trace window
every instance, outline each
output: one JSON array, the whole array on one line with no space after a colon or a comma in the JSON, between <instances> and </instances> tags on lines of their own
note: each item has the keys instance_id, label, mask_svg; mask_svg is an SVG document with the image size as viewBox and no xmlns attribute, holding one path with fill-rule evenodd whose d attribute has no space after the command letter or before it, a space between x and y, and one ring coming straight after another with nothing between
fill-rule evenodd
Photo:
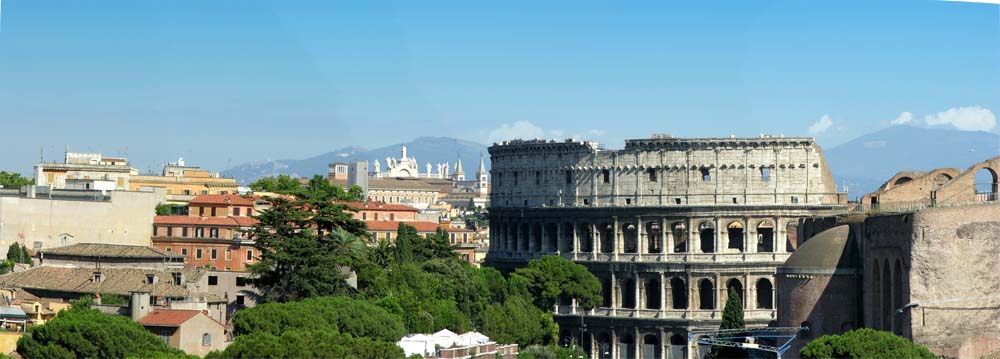
<instances>
[{"instance_id":1,"label":"window","mask_svg":"<svg viewBox=\"0 0 1000 359\"><path fill-rule=\"evenodd\" d=\"M240 216L241 214L241 208L237 207L235 208L234 209L234 216Z\"/></svg>"},{"instance_id":2,"label":"window","mask_svg":"<svg viewBox=\"0 0 1000 359\"><path fill-rule=\"evenodd\" d=\"M211 216L213 217L217 216L217 209L216 207L212 207L211 210Z\"/></svg>"},{"instance_id":3,"label":"window","mask_svg":"<svg viewBox=\"0 0 1000 359\"><path fill-rule=\"evenodd\" d=\"M537 185L541 184L541 173L538 171L536 171L535 174L535 184Z\"/></svg>"},{"instance_id":4,"label":"window","mask_svg":"<svg viewBox=\"0 0 1000 359\"><path fill-rule=\"evenodd\" d=\"M795 204L799 203L798 198L797 196L791 196L791 203Z\"/></svg>"},{"instance_id":5,"label":"window","mask_svg":"<svg viewBox=\"0 0 1000 359\"><path fill-rule=\"evenodd\" d=\"M173 284L176 285L181 285L182 283L182 274L178 272L173 272L172 274L173 280Z\"/></svg>"},{"instance_id":6,"label":"window","mask_svg":"<svg viewBox=\"0 0 1000 359\"><path fill-rule=\"evenodd\" d=\"M247 250L246 255L246 259L249 263L249 261L253 261L253 250Z\"/></svg>"},{"instance_id":7,"label":"window","mask_svg":"<svg viewBox=\"0 0 1000 359\"><path fill-rule=\"evenodd\" d=\"M737 197L732 197L732 202L733 204L737 204L738 202L738 201Z\"/></svg>"},{"instance_id":8,"label":"window","mask_svg":"<svg viewBox=\"0 0 1000 359\"><path fill-rule=\"evenodd\" d=\"M610 174L609 170L602 170L601 174L603 183L610 183Z\"/></svg>"},{"instance_id":9,"label":"window","mask_svg":"<svg viewBox=\"0 0 1000 359\"><path fill-rule=\"evenodd\" d=\"M565 180L566 184L572 184L573 180L573 176L572 171L568 170L566 170L565 173Z\"/></svg>"},{"instance_id":10,"label":"window","mask_svg":"<svg viewBox=\"0 0 1000 359\"><path fill-rule=\"evenodd\" d=\"M202 190L201 193L203 195L208 195L208 190Z\"/></svg>"},{"instance_id":11,"label":"window","mask_svg":"<svg viewBox=\"0 0 1000 359\"><path fill-rule=\"evenodd\" d=\"M648 181L651 182L657 182L657 174L655 170L656 169L648 169L647 172Z\"/></svg>"},{"instance_id":12,"label":"window","mask_svg":"<svg viewBox=\"0 0 1000 359\"><path fill-rule=\"evenodd\" d=\"M187 227L183 227L182 230L182 237L188 237L188 229Z\"/></svg>"},{"instance_id":13,"label":"window","mask_svg":"<svg viewBox=\"0 0 1000 359\"><path fill-rule=\"evenodd\" d=\"M196 228L195 231L195 237L199 238L203 238L204 236L204 228Z\"/></svg>"},{"instance_id":14,"label":"window","mask_svg":"<svg viewBox=\"0 0 1000 359\"><path fill-rule=\"evenodd\" d=\"M362 212L362 220L367 220L367 212Z\"/></svg>"},{"instance_id":15,"label":"window","mask_svg":"<svg viewBox=\"0 0 1000 359\"><path fill-rule=\"evenodd\" d=\"M220 229L212 227L214 228L210 228L210 237L213 238L218 238L219 234L219 230Z\"/></svg>"},{"instance_id":16,"label":"window","mask_svg":"<svg viewBox=\"0 0 1000 359\"><path fill-rule=\"evenodd\" d=\"M210 251L210 259L212 260L216 260L217 258L217 249L213 248Z\"/></svg>"},{"instance_id":17,"label":"window","mask_svg":"<svg viewBox=\"0 0 1000 359\"><path fill-rule=\"evenodd\" d=\"M199 207L199 216L203 217L204 215L204 207L202 206L203 207Z\"/></svg>"},{"instance_id":18,"label":"window","mask_svg":"<svg viewBox=\"0 0 1000 359\"><path fill-rule=\"evenodd\" d=\"M219 285L218 284L218 276L211 275L209 276L208 277L208 285L213 286Z\"/></svg>"},{"instance_id":19,"label":"window","mask_svg":"<svg viewBox=\"0 0 1000 359\"><path fill-rule=\"evenodd\" d=\"M231 261L232 259L232 250L230 249L226 249L225 253L225 257L224 257L226 261Z\"/></svg>"},{"instance_id":20,"label":"window","mask_svg":"<svg viewBox=\"0 0 1000 359\"><path fill-rule=\"evenodd\" d=\"M241 294L237 294L239 295L236 295L236 304L239 306L244 306L245 304L245 296Z\"/></svg>"},{"instance_id":21,"label":"window","mask_svg":"<svg viewBox=\"0 0 1000 359\"><path fill-rule=\"evenodd\" d=\"M202 337L202 345L205 346L211 346L211 335L208 333L204 333Z\"/></svg>"},{"instance_id":22,"label":"window","mask_svg":"<svg viewBox=\"0 0 1000 359\"><path fill-rule=\"evenodd\" d=\"M675 204L682 204L682 199L678 197L676 198L675 199Z\"/></svg>"},{"instance_id":23,"label":"window","mask_svg":"<svg viewBox=\"0 0 1000 359\"><path fill-rule=\"evenodd\" d=\"M153 231L153 236L158 236L160 227L158 226L154 226Z\"/></svg>"},{"instance_id":24,"label":"window","mask_svg":"<svg viewBox=\"0 0 1000 359\"><path fill-rule=\"evenodd\" d=\"M184 191L183 189L183 194L186 195L191 195L191 191L189 189L185 189Z\"/></svg>"},{"instance_id":25,"label":"window","mask_svg":"<svg viewBox=\"0 0 1000 359\"><path fill-rule=\"evenodd\" d=\"M187 256L188 254L188 250L187 248L183 248L182 247L181 252L183 256Z\"/></svg>"},{"instance_id":26,"label":"window","mask_svg":"<svg viewBox=\"0 0 1000 359\"><path fill-rule=\"evenodd\" d=\"M237 277L236 280L236 286L242 287L247 285L247 278L245 277Z\"/></svg>"},{"instance_id":27,"label":"window","mask_svg":"<svg viewBox=\"0 0 1000 359\"><path fill-rule=\"evenodd\" d=\"M171 247L167 247L166 250L168 252L172 252L172 248Z\"/></svg>"},{"instance_id":28,"label":"window","mask_svg":"<svg viewBox=\"0 0 1000 359\"><path fill-rule=\"evenodd\" d=\"M165 344L169 345L170 335L171 337L171 331L167 329L163 329L160 333L160 336L163 340Z\"/></svg>"},{"instance_id":29,"label":"window","mask_svg":"<svg viewBox=\"0 0 1000 359\"><path fill-rule=\"evenodd\" d=\"M197 250L196 248L196 259L201 259L203 258L203 254L202 249L198 248Z\"/></svg>"},{"instance_id":30,"label":"window","mask_svg":"<svg viewBox=\"0 0 1000 359\"><path fill-rule=\"evenodd\" d=\"M583 200L584 204L585 205L590 205L590 203L589 199L585 199Z\"/></svg>"},{"instance_id":31,"label":"window","mask_svg":"<svg viewBox=\"0 0 1000 359\"><path fill-rule=\"evenodd\" d=\"M770 177L769 168L763 167L760 168L761 177L761 181L766 182L768 182Z\"/></svg>"},{"instance_id":32,"label":"window","mask_svg":"<svg viewBox=\"0 0 1000 359\"><path fill-rule=\"evenodd\" d=\"M707 168L701 168L700 170L702 178L704 182L708 182L711 181L711 177L710 170Z\"/></svg>"},{"instance_id":33,"label":"window","mask_svg":"<svg viewBox=\"0 0 1000 359\"><path fill-rule=\"evenodd\" d=\"M156 280L156 279L155 275L151 274L147 274L145 283L148 284L155 284Z\"/></svg>"},{"instance_id":34,"label":"window","mask_svg":"<svg viewBox=\"0 0 1000 359\"><path fill-rule=\"evenodd\" d=\"M172 237L173 235L173 227L168 227L166 228L167 232L167 236L169 237Z\"/></svg>"},{"instance_id":35,"label":"window","mask_svg":"<svg viewBox=\"0 0 1000 359\"><path fill-rule=\"evenodd\" d=\"M632 200L630 198L626 198L625 201L626 205L630 205L632 204Z\"/></svg>"}]
</instances>

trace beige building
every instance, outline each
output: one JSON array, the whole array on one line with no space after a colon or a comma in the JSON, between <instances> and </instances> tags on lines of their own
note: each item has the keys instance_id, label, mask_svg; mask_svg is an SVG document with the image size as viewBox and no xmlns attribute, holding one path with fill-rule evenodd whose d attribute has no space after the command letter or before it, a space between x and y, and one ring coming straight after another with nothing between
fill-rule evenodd
<instances>
[{"instance_id":1,"label":"beige building","mask_svg":"<svg viewBox=\"0 0 1000 359\"><path fill-rule=\"evenodd\" d=\"M489 252L485 264L508 272L544 255L558 255L584 265L601 280L604 301L595 308L583 308L572 300L561 300L554 309L560 328L560 345L581 344L592 358L684 358L694 354L686 345L690 330L718 329L729 289L742 295L747 327L766 327L776 320L773 285L776 270L798 247L798 219L846 212L846 195L837 191L819 145L812 138L674 138L668 135L655 135L650 138L627 140L623 150L606 150L594 142L523 140L503 142L489 148L492 165L489 214L490 218Z\"/></svg>"},{"instance_id":2,"label":"beige building","mask_svg":"<svg viewBox=\"0 0 1000 359\"><path fill-rule=\"evenodd\" d=\"M802 233L811 239L778 270L779 326L809 325L812 329L807 337L796 342L788 356L794 356L809 339L861 327L893 332L929 348L937 355L950 358L978 358L1000 349L1000 298L996 295L1000 281L1000 259L996 256L997 240L1000 236L1000 205L997 201L997 173L1000 169L1000 156L971 166L964 171L947 168L924 172L908 171L896 175L877 191L865 196L867 202L846 215L802 221Z\"/></svg>"},{"instance_id":3,"label":"beige building","mask_svg":"<svg viewBox=\"0 0 1000 359\"><path fill-rule=\"evenodd\" d=\"M137 175L138 171L129 165L126 158L106 157L97 153L83 153L65 152L63 163L40 163L35 166L35 178L37 186L46 186L58 189L72 188L74 180L81 181L99 181L99 184L110 183L118 190L128 190L130 186L130 179L132 175Z\"/></svg>"},{"instance_id":4,"label":"beige building","mask_svg":"<svg viewBox=\"0 0 1000 359\"><path fill-rule=\"evenodd\" d=\"M214 350L223 351L228 344L227 339L227 334L225 325L211 318L203 312L198 310L156 309L138 320L145 328L162 338L169 346L180 349L186 353L198 356L204 356Z\"/></svg>"},{"instance_id":5,"label":"beige building","mask_svg":"<svg viewBox=\"0 0 1000 359\"><path fill-rule=\"evenodd\" d=\"M215 195L236 194L238 185L234 178L223 178L217 173L212 173L195 166L187 166L182 157L176 162L166 164L160 175L133 175L130 180L129 189L135 191L148 191L154 188L164 188L166 192L166 199L171 202L186 203L198 195Z\"/></svg>"},{"instance_id":6,"label":"beige building","mask_svg":"<svg viewBox=\"0 0 1000 359\"><path fill-rule=\"evenodd\" d=\"M29 186L26 190L10 189L0 189L0 253L4 254L12 242L22 243L34 252L41 249L80 243L99 243L149 246L150 242L155 206L163 200L163 192L91 191L63 190Z\"/></svg>"}]
</instances>

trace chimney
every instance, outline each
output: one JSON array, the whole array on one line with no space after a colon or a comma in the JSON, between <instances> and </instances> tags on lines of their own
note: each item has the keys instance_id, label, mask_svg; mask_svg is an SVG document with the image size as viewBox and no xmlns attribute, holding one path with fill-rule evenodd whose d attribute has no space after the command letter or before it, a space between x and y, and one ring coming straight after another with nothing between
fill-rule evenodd
<instances>
[{"instance_id":1,"label":"chimney","mask_svg":"<svg viewBox=\"0 0 1000 359\"><path fill-rule=\"evenodd\" d=\"M151 296L149 292L131 292L130 310L131 318L132 320L137 321L147 315L151 310Z\"/></svg>"},{"instance_id":2,"label":"chimney","mask_svg":"<svg viewBox=\"0 0 1000 359\"><path fill-rule=\"evenodd\" d=\"M101 305L102 303L102 297L100 293L95 293L94 297L93 298L93 303L96 305Z\"/></svg>"}]
</instances>

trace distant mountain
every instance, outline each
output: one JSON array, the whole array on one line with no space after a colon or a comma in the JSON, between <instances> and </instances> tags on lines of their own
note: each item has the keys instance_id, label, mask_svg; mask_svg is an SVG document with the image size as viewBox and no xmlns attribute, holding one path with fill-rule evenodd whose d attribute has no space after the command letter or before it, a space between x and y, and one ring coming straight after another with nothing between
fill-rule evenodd
<instances>
[{"instance_id":1,"label":"distant mountain","mask_svg":"<svg viewBox=\"0 0 1000 359\"><path fill-rule=\"evenodd\" d=\"M310 177L316 174L326 175L330 163L339 161L366 160L371 164L377 158L385 170L385 157L399 158L402 144L407 146L408 156L416 158L420 165L420 170L425 171L425 164L429 162L433 165L446 162L453 166L460 155L463 160L463 168L467 176L476 171L481 153L486 157L487 170L490 165L485 145L470 141L446 137L420 137L409 142L395 144L370 150L359 146L350 146L301 160L290 159L245 163L223 171L222 175L236 178L240 184L248 184L259 178L284 174L300 177Z\"/></svg>"},{"instance_id":2,"label":"distant mountain","mask_svg":"<svg viewBox=\"0 0 1000 359\"><path fill-rule=\"evenodd\" d=\"M1000 155L1000 136L987 132L921 128L909 126L893 126L860 137L825 151L826 159L840 191L847 185L852 199L875 190L897 172L907 170L930 170L943 167L952 167L964 170L973 164Z\"/></svg>"}]
</instances>

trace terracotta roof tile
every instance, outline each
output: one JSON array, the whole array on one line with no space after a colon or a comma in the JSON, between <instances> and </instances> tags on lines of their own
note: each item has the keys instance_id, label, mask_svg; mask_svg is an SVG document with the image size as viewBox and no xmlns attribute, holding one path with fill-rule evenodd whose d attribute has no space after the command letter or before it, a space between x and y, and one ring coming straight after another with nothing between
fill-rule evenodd
<instances>
[{"instance_id":1,"label":"terracotta roof tile","mask_svg":"<svg viewBox=\"0 0 1000 359\"><path fill-rule=\"evenodd\" d=\"M253 199L245 198L238 195L226 194L224 195L200 195L192 199L189 203L192 204L229 205L252 206L256 203Z\"/></svg>"},{"instance_id":2,"label":"terracotta roof tile","mask_svg":"<svg viewBox=\"0 0 1000 359\"><path fill-rule=\"evenodd\" d=\"M138 323L149 326L154 326L177 327L201 313L201 311L195 310L157 309L138 320Z\"/></svg>"},{"instance_id":3,"label":"terracotta roof tile","mask_svg":"<svg viewBox=\"0 0 1000 359\"><path fill-rule=\"evenodd\" d=\"M394 232L398 229L399 223L404 223L417 229L417 232L435 232L440 225L438 223L430 222L413 221L411 222L389 221L365 221L370 231L390 231Z\"/></svg>"},{"instance_id":4,"label":"terracotta roof tile","mask_svg":"<svg viewBox=\"0 0 1000 359\"><path fill-rule=\"evenodd\" d=\"M369 201L364 203L358 202L339 202L339 203L358 210L394 211L420 212L417 208L411 206L400 204L389 204L378 201Z\"/></svg>"},{"instance_id":5,"label":"terracotta roof tile","mask_svg":"<svg viewBox=\"0 0 1000 359\"><path fill-rule=\"evenodd\" d=\"M142 291L149 292L154 296L161 296L175 298L189 296L189 291L185 285L172 285L172 272L179 272L183 274L186 284L197 282L205 274L205 269L199 268L164 270L129 268L71 268L47 266L39 266L20 272L12 273L0 276L0 286L44 290L48 291L91 294L98 293L123 295L127 296L134 291ZM158 281L154 284L146 284L147 274L157 275ZM102 272L103 279L99 282L93 282L94 272Z\"/></svg>"},{"instance_id":6,"label":"terracotta roof tile","mask_svg":"<svg viewBox=\"0 0 1000 359\"><path fill-rule=\"evenodd\" d=\"M235 216L221 217L205 217L183 216L154 216L154 224L169 225L189 225L220 226L250 227L256 224L258 220L252 217Z\"/></svg>"},{"instance_id":7,"label":"terracotta roof tile","mask_svg":"<svg viewBox=\"0 0 1000 359\"><path fill-rule=\"evenodd\" d=\"M41 253L45 256L57 255L66 256L96 257L115 258L183 258L184 256L161 250L153 247L110 244L86 243L80 243L71 245L46 249L42 249Z\"/></svg>"}]
</instances>

